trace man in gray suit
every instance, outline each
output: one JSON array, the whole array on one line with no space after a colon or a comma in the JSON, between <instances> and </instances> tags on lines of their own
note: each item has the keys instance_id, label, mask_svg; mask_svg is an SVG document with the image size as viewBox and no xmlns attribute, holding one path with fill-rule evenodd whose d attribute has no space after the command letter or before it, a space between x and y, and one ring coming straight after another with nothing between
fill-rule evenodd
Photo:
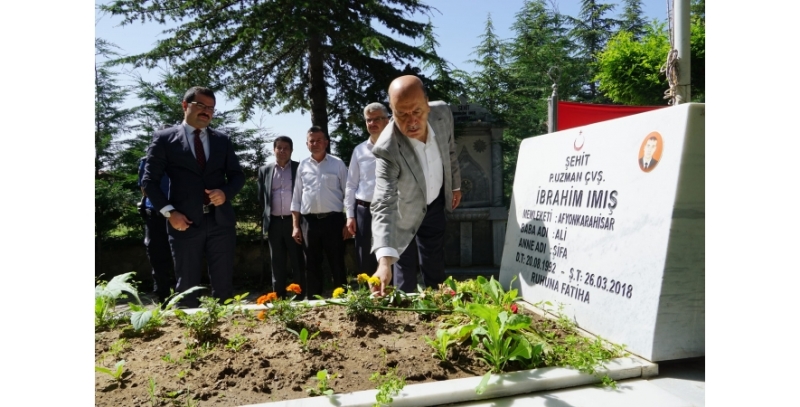
<instances>
[{"instance_id":1,"label":"man in gray suit","mask_svg":"<svg viewBox=\"0 0 800 407\"><path fill-rule=\"evenodd\" d=\"M383 296L385 287L391 283L404 292L413 292L417 285L417 272L421 271L426 286L436 287L445 280L443 242L446 222L445 213L456 209L461 199L460 185L461 181L454 138L453 117L448 105L440 101L429 102L420 78L408 75L397 78L391 83L388 91L393 118L381 134L373 149L376 160L376 186L371 206L373 239L372 249L379 261L378 270L373 274L381 280L381 285L372 289ZM394 263L394 276L391 268Z\"/></svg>"},{"instance_id":2,"label":"man in gray suit","mask_svg":"<svg viewBox=\"0 0 800 407\"><path fill-rule=\"evenodd\" d=\"M294 278L301 287L305 287L305 262L302 246L292 238L293 227L292 223L291 204L293 191L299 162L291 160L293 145L292 139L286 136L279 136L273 143L276 161L261 167L258 174L258 191L259 201L264 206L262 226L262 233L268 236L271 256L272 280L273 289L281 299L286 297L287 277L287 254L291 265Z\"/></svg>"}]
</instances>

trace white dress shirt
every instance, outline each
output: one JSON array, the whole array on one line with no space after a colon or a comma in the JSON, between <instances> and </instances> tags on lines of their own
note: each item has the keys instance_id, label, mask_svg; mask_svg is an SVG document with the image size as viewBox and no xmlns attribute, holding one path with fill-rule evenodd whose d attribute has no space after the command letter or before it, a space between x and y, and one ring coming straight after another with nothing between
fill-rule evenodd
<instances>
[{"instance_id":1,"label":"white dress shirt","mask_svg":"<svg viewBox=\"0 0 800 407\"><path fill-rule=\"evenodd\" d=\"M371 202L373 198L376 181L375 171L376 163L375 157L372 153L373 144L370 139L360 143L353 151L348 172L345 195L344 205L348 218L355 218L355 207L357 199L366 202Z\"/></svg>"},{"instance_id":2,"label":"white dress shirt","mask_svg":"<svg viewBox=\"0 0 800 407\"><path fill-rule=\"evenodd\" d=\"M427 142L423 143L413 138L408 138L414 148L417 158L422 166L425 182L426 199L428 206L437 198L442 187L444 174L441 154L439 148L435 133L428 122L428 133ZM386 246L376 249L375 253L377 258L386 257L390 257L390 264L396 262L399 258L399 254L396 248Z\"/></svg>"},{"instance_id":3,"label":"white dress shirt","mask_svg":"<svg viewBox=\"0 0 800 407\"><path fill-rule=\"evenodd\" d=\"M343 212L344 193L347 180L347 168L342 160L327 153L319 163L310 156L300 162L297 172L291 207L291 212L298 212L303 215L312 214L319 214L331 212Z\"/></svg>"}]
</instances>

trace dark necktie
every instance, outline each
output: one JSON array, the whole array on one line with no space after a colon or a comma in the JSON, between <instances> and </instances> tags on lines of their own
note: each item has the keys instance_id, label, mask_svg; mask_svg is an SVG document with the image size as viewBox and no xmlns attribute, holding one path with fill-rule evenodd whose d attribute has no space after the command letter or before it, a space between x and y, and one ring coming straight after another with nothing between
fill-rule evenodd
<instances>
[{"instance_id":1,"label":"dark necktie","mask_svg":"<svg viewBox=\"0 0 800 407\"><path fill-rule=\"evenodd\" d=\"M200 167L201 171L204 171L206 163L206 159L203 144L200 138L201 129L194 129L194 147L196 159ZM204 204L207 205L210 203L210 199L208 195L204 191Z\"/></svg>"}]
</instances>

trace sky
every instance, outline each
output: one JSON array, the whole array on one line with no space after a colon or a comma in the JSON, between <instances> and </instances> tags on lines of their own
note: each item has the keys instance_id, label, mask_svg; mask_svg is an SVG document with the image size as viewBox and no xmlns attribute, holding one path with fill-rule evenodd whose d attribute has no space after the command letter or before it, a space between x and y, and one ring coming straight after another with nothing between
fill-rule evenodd
<instances>
[{"instance_id":1,"label":"sky","mask_svg":"<svg viewBox=\"0 0 800 407\"><path fill-rule=\"evenodd\" d=\"M475 71L474 65L468 61L474 57L472 53L480 41L479 36L483 34L487 17L491 15L496 34L503 39L513 38L511 27L515 20L515 16L522 8L524 0L429 0L424 2L437 10L432 10L430 17L439 45L437 52L456 68L469 72ZM127 55L139 53L152 49L157 40L165 38L161 34L165 27L154 22L143 24L139 22L123 27L119 25L121 18L96 13L95 35L119 46L121 53ZM295 147L292 158L298 161L311 155L305 146L305 132L311 124L309 114L294 113L274 115L262 111L256 114L247 127L255 127L259 125L268 129L277 135L286 135L292 137ZM658 19L663 22L667 20L667 0L644 0L642 6L646 20ZM562 14L577 16L580 10L580 0L554 0ZM235 108L235 101L226 100L224 96L219 94L217 104L224 110ZM138 73L148 80L157 80L160 71L140 69ZM623 12L622 0L611 14L614 18ZM128 101L128 106L136 106L136 100L132 98ZM414 18L424 22L426 17L419 15ZM121 82L125 83L126 79L120 78Z\"/></svg>"}]
</instances>

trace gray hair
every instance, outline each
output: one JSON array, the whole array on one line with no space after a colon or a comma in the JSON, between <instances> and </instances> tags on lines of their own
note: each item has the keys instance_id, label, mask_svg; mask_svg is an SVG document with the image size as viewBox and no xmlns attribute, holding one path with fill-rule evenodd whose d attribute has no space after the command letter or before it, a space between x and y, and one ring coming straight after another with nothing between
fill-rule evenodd
<instances>
[{"instance_id":1,"label":"gray hair","mask_svg":"<svg viewBox=\"0 0 800 407\"><path fill-rule=\"evenodd\" d=\"M380 111L383 113L384 117L388 117L388 111L386 107L381 103L377 102L373 102L368 105L364 108L364 116L366 116L370 113L376 111Z\"/></svg>"}]
</instances>

